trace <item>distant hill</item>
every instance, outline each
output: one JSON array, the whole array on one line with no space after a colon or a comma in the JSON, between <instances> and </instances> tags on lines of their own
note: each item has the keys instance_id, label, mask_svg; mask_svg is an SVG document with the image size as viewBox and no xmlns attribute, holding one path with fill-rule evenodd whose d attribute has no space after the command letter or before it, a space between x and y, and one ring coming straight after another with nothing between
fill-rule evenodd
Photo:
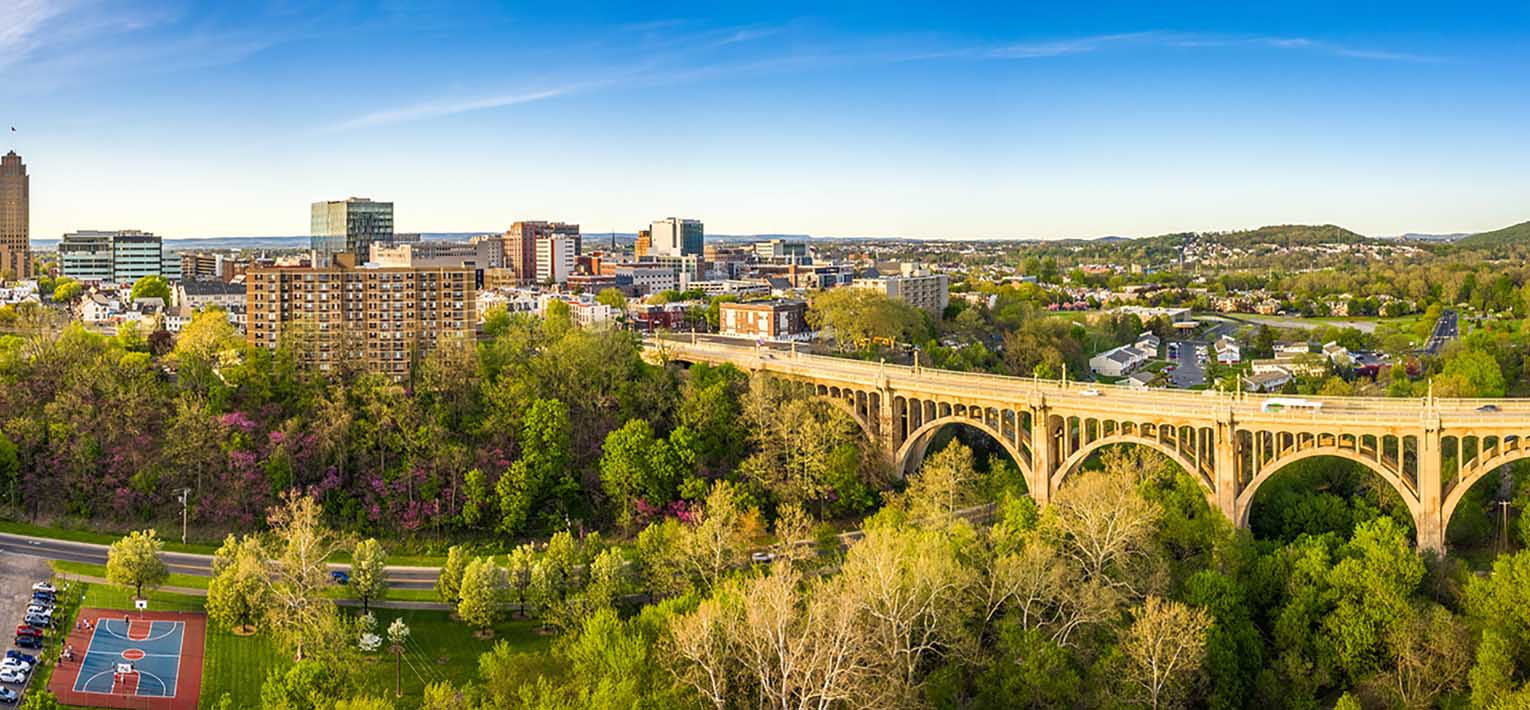
<instances>
[{"instance_id":1,"label":"distant hill","mask_svg":"<svg viewBox=\"0 0 1530 710\"><path fill-rule=\"evenodd\" d=\"M1391 238L1402 241L1439 242L1453 242L1472 235L1470 233L1451 233L1443 234L1421 233L1405 233Z\"/></svg>"},{"instance_id":2,"label":"distant hill","mask_svg":"<svg viewBox=\"0 0 1530 710\"><path fill-rule=\"evenodd\" d=\"M1251 230L1200 234L1202 238L1229 246L1245 248L1266 245L1289 247L1341 243L1363 243L1375 240L1335 225L1270 225Z\"/></svg>"},{"instance_id":3,"label":"distant hill","mask_svg":"<svg viewBox=\"0 0 1530 710\"><path fill-rule=\"evenodd\" d=\"M1530 243L1530 220L1497 230L1475 234L1458 240L1454 243L1467 248L1486 248L1506 246L1514 244Z\"/></svg>"}]
</instances>

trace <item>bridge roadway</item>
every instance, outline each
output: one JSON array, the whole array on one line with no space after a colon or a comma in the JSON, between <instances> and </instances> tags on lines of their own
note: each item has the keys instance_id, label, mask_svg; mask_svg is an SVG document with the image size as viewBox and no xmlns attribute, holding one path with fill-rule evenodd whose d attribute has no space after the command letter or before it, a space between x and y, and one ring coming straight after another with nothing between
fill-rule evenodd
<instances>
[{"instance_id":1,"label":"bridge roadway","mask_svg":"<svg viewBox=\"0 0 1530 710\"><path fill-rule=\"evenodd\" d=\"M1254 494L1271 475L1289 463L1316 456L1335 456L1362 463L1394 488L1413 512L1421 549L1443 550L1445 527L1467 488L1503 465L1530 455L1530 399L1303 397L1320 408L1266 411L1268 396L1208 391L1137 390L1121 386L957 372L815 355L738 341L672 336L645 340L645 357L654 362L728 363L750 372L765 372L802 387L805 393L826 398L850 415L900 474L916 468L935 433L948 424L964 424L980 430L1000 443L1022 469L1034 498L1044 505L1069 474L1100 447L1127 443L1147 446L1167 455L1200 482L1211 504L1239 526L1246 526Z\"/></svg>"}]
</instances>

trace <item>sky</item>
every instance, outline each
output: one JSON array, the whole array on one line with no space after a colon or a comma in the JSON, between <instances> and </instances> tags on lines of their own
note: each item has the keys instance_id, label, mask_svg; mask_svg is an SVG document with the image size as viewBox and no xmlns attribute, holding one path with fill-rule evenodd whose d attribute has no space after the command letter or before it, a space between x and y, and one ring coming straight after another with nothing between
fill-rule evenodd
<instances>
[{"instance_id":1,"label":"sky","mask_svg":"<svg viewBox=\"0 0 1530 710\"><path fill-rule=\"evenodd\" d=\"M460 2L0 0L0 125L32 173L32 237L45 240L76 229L138 228L173 237L307 234L309 202L355 195L393 201L398 231L489 231L525 218L577 222L586 233L631 232L665 215L701 218L709 233L948 238L1063 238L1234 229L1286 223L1334 223L1371 235L1484 231L1530 218L1530 2L1177 2L839 3L832 0L743 3Z\"/></svg>"}]
</instances>

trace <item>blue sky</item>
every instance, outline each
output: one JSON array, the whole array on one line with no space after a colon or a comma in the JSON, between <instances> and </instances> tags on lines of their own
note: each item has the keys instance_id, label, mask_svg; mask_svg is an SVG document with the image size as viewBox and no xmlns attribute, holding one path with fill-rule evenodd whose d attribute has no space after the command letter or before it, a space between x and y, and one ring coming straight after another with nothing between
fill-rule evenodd
<instances>
[{"instance_id":1,"label":"blue sky","mask_svg":"<svg viewBox=\"0 0 1530 710\"><path fill-rule=\"evenodd\" d=\"M1530 218L1530 4L1520 1L1452 8L1436 2L855 4L829 2L697 3L122 2L107 0L5 0L0 3L0 123L18 127L11 141L33 173L33 238L84 228L142 228L169 236L304 234L309 201L359 195L394 201L400 231L500 230L516 219L557 219L581 223L586 232L629 231L667 214L703 218L710 232L945 237L1076 237L1331 222L1371 234L1485 230Z\"/></svg>"}]
</instances>

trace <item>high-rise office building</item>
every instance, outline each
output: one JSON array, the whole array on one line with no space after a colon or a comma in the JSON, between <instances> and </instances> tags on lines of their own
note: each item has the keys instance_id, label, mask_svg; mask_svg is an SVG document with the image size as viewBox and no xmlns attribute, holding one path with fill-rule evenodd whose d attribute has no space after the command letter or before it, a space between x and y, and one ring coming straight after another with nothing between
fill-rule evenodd
<instances>
[{"instance_id":1,"label":"high-rise office building","mask_svg":"<svg viewBox=\"0 0 1530 710\"><path fill-rule=\"evenodd\" d=\"M644 229L638 231L634 243L634 257L639 258L648 255L652 247L652 234L650 230Z\"/></svg>"},{"instance_id":2,"label":"high-rise office building","mask_svg":"<svg viewBox=\"0 0 1530 710\"><path fill-rule=\"evenodd\" d=\"M29 240L29 180L24 163L13 150L0 157L0 275L23 279L32 277L32 267Z\"/></svg>"},{"instance_id":3,"label":"high-rise office building","mask_svg":"<svg viewBox=\"0 0 1530 710\"><path fill-rule=\"evenodd\" d=\"M447 339L472 340L476 330L475 273L473 268L358 265L353 255L340 254L326 266L289 268L277 267L251 268L247 273L247 340L253 345L275 349L290 334L303 360L326 372L354 363L402 382L409 375L411 366Z\"/></svg>"},{"instance_id":4,"label":"high-rise office building","mask_svg":"<svg viewBox=\"0 0 1530 710\"><path fill-rule=\"evenodd\" d=\"M327 263L338 253L351 253L361 260L368 258L371 244L375 242L394 243L394 207L392 202L378 202L365 198L352 197L342 201L313 202L311 206L311 248L321 263Z\"/></svg>"},{"instance_id":5,"label":"high-rise office building","mask_svg":"<svg viewBox=\"0 0 1530 710\"><path fill-rule=\"evenodd\" d=\"M662 256L685 256L694 255L701 258L704 254L704 232L702 223L698 220L672 217L653 222L650 229L651 243L649 255Z\"/></svg>"},{"instance_id":6,"label":"high-rise office building","mask_svg":"<svg viewBox=\"0 0 1530 710\"><path fill-rule=\"evenodd\" d=\"M537 244L539 240L557 236L571 239L576 254L580 253L581 241L579 225L544 221L521 221L515 223L504 233L503 244L504 252L503 267L510 269L516 281L521 284L529 284L537 281Z\"/></svg>"},{"instance_id":7,"label":"high-rise office building","mask_svg":"<svg viewBox=\"0 0 1530 710\"><path fill-rule=\"evenodd\" d=\"M130 284L145 276L156 275L172 280L180 279L182 265L179 256L164 249L162 239L156 235L138 230L118 230L114 231L83 230L63 235L58 249L61 274L82 282L106 284Z\"/></svg>"},{"instance_id":8,"label":"high-rise office building","mask_svg":"<svg viewBox=\"0 0 1530 710\"><path fill-rule=\"evenodd\" d=\"M574 269L579 246L576 238L563 235L553 235L536 241L536 282L561 284L567 282Z\"/></svg>"}]
</instances>

